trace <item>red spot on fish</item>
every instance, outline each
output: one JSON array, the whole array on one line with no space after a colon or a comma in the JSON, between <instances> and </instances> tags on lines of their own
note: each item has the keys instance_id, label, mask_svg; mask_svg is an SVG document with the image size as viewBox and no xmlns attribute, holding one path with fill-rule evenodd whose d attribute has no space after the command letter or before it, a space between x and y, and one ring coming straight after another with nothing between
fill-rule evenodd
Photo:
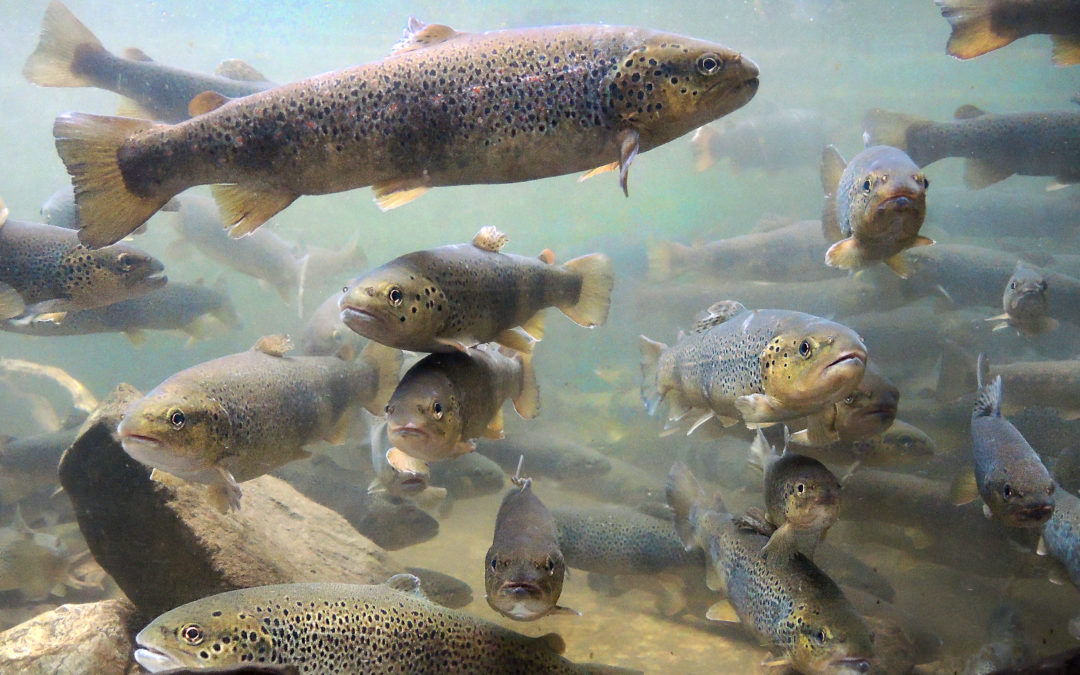
<instances>
[{"instance_id":1,"label":"red spot on fish","mask_svg":"<svg viewBox=\"0 0 1080 675\"><path fill-rule=\"evenodd\" d=\"M308 121L304 125L309 129L313 130L315 129L317 125L313 122L312 121Z\"/></svg>"}]
</instances>

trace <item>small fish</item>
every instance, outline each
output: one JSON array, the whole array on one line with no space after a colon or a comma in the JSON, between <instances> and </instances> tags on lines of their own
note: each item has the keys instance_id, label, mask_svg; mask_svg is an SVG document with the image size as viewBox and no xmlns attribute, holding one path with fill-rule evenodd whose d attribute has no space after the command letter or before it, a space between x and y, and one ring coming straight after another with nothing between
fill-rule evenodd
<instances>
[{"instance_id":1,"label":"small fish","mask_svg":"<svg viewBox=\"0 0 1080 675\"><path fill-rule=\"evenodd\" d=\"M669 405L669 421L678 421L693 411L703 412L687 433L716 416L726 427L741 419L748 425L765 426L811 414L850 394L862 379L867 361L867 349L851 328L810 314L780 310L748 310L733 300L711 305L690 334L682 337L672 348L641 336L642 397L651 415L665 398Z\"/></svg>"},{"instance_id":2,"label":"small fish","mask_svg":"<svg viewBox=\"0 0 1080 675\"><path fill-rule=\"evenodd\" d=\"M571 673L630 672L569 662L560 655L565 646L557 634L531 638L456 610L431 603L420 590L420 580L409 574L400 574L379 585L354 585L327 583L290 584L249 588L214 595L183 605L156 618L136 635L135 661L154 674L178 667L205 668L243 663L296 665L309 672L396 672L429 673L446 672L449 664L456 673L522 672Z\"/></svg>"},{"instance_id":3,"label":"small fish","mask_svg":"<svg viewBox=\"0 0 1080 675\"><path fill-rule=\"evenodd\" d=\"M952 31L946 47L947 53L960 59L970 59L1005 46L1018 39L1035 34L1049 34L1053 42L1053 61L1058 67L1080 63L1080 25L1075 4L1068 0L935 0L943 16L950 24Z\"/></svg>"},{"instance_id":4,"label":"small fish","mask_svg":"<svg viewBox=\"0 0 1080 675\"><path fill-rule=\"evenodd\" d=\"M875 109L868 111L863 119L864 135L868 143L890 145L904 150L918 166L924 167L945 157L965 158L964 181L969 188L981 189L1005 179L1014 174L1030 176L1054 176L1059 183L1080 182L1080 150L1073 141L1080 132L1080 111L1070 110L992 114L971 105L964 105L954 113L955 121L937 122L915 116Z\"/></svg>"},{"instance_id":5,"label":"small fish","mask_svg":"<svg viewBox=\"0 0 1080 675\"><path fill-rule=\"evenodd\" d=\"M386 406L389 441L406 454L427 461L436 461L460 456L475 449L474 439L483 436L502 438L502 405L506 399L511 399L517 412L524 418L533 418L539 413L539 391L531 363L531 356L485 343L466 351L430 355L419 361L405 373Z\"/></svg>"},{"instance_id":6,"label":"small fish","mask_svg":"<svg viewBox=\"0 0 1080 675\"><path fill-rule=\"evenodd\" d=\"M978 394L972 414L971 425L975 479L979 494L984 501L986 514L1014 527L1039 527L1050 518L1055 507L1055 485L1040 458L1014 426L1001 415L1002 384L1001 375L984 384L985 356L981 356L978 365Z\"/></svg>"},{"instance_id":7,"label":"small fish","mask_svg":"<svg viewBox=\"0 0 1080 675\"><path fill-rule=\"evenodd\" d=\"M722 592L726 599L710 608L707 618L740 625L760 643L781 653L781 662L789 664L803 674L860 674L869 672L875 657L871 631L833 580L798 551L777 551L763 555L761 551L766 539L760 535L739 529L719 498L710 501L685 464L675 463L669 475L667 489L668 502L675 514L676 530L687 549L701 548L706 554L706 582L710 589Z\"/></svg>"},{"instance_id":8,"label":"small fish","mask_svg":"<svg viewBox=\"0 0 1080 675\"><path fill-rule=\"evenodd\" d=\"M310 456L302 447L321 438L336 443L342 442L351 406L362 405L374 414L381 412L396 383L402 359L400 352L372 343L354 361L336 357L285 356L291 345L287 337L278 335L261 338L252 349L196 365L171 376L127 409L115 432L127 453L138 461L183 479L209 485L211 498L220 509L239 508L240 483L263 474L284 463Z\"/></svg>"},{"instance_id":9,"label":"small fish","mask_svg":"<svg viewBox=\"0 0 1080 675\"><path fill-rule=\"evenodd\" d=\"M769 110L749 118L729 119L703 126L696 130L690 142L696 171L705 171L723 158L730 157L732 166L737 170L762 169L771 172L810 166L817 161L821 148L827 143L824 119L820 113L809 109L785 108Z\"/></svg>"},{"instance_id":10,"label":"small fish","mask_svg":"<svg viewBox=\"0 0 1080 675\"><path fill-rule=\"evenodd\" d=\"M838 518L841 504L841 484L828 468L816 459L789 451L787 444L781 456L768 442L759 428L750 448L749 463L763 471L763 489L765 506L764 517L772 532L765 551L793 546L812 559L815 549Z\"/></svg>"},{"instance_id":11,"label":"small fish","mask_svg":"<svg viewBox=\"0 0 1080 675\"><path fill-rule=\"evenodd\" d=\"M0 218L0 319L9 319L26 313L55 315L55 320L61 321L65 312L95 308L143 295L167 282L162 263L148 254L125 244L118 244L101 249L89 249L80 244L76 232L59 227Z\"/></svg>"},{"instance_id":12,"label":"small fish","mask_svg":"<svg viewBox=\"0 0 1080 675\"><path fill-rule=\"evenodd\" d=\"M904 465L933 458L937 453L937 447L933 439L921 429L901 420L895 420L889 428L879 435L852 441L838 441L822 446L805 446L803 452L830 464L850 465L845 478L863 466L875 467Z\"/></svg>"},{"instance_id":13,"label":"small fish","mask_svg":"<svg viewBox=\"0 0 1080 675\"><path fill-rule=\"evenodd\" d=\"M344 293L339 289L319 304L305 324L301 338L301 353L308 355L318 355L329 356L337 353L346 345L359 352L367 340L348 328L342 320L339 302Z\"/></svg>"},{"instance_id":14,"label":"small fish","mask_svg":"<svg viewBox=\"0 0 1080 675\"><path fill-rule=\"evenodd\" d=\"M553 613L578 613L557 604L561 594L566 565L558 543L554 520L548 510L531 489L531 479L520 477L520 464L518 473L513 479L514 486L505 496L497 513L492 544L484 559L486 599L489 606L502 615L517 621L531 621Z\"/></svg>"},{"instance_id":15,"label":"small fish","mask_svg":"<svg viewBox=\"0 0 1080 675\"><path fill-rule=\"evenodd\" d=\"M902 279L911 276L901 252L907 248L933 245L934 241L919 234L926 213L926 193L929 182L922 170L899 148L883 145L876 145L864 149L847 164L834 146L826 146L821 163L821 180L825 195L822 225L826 238L833 243L826 252L825 261L829 266L852 270L863 268L874 261L881 260Z\"/></svg>"},{"instance_id":16,"label":"small fish","mask_svg":"<svg viewBox=\"0 0 1080 675\"><path fill-rule=\"evenodd\" d=\"M1054 512L1042 526L1042 532L1037 551L1041 555L1050 555L1064 565L1073 584L1080 589L1080 498L1064 489L1055 490Z\"/></svg>"},{"instance_id":17,"label":"small fish","mask_svg":"<svg viewBox=\"0 0 1080 675\"><path fill-rule=\"evenodd\" d=\"M430 485L430 469L426 462L412 457L393 447L388 447L385 441L386 423L380 423L371 428L371 461L376 477L368 487L369 491L383 490L389 494L402 497L412 497L420 500L423 493L424 504L432 504L445 498L447 494L446 489L434 488Z\"/></svg>"},{"instance_id":18,"label":"small fish","mask_svg":"<svg viewBox=\"0 0 1080 675\"><path fill-rule=\"evenodd\" d=\"M122 113L135 117L141 117L168 122L177 122L189 119L189 102L202 92L211 91L227 96L245 96L274 86L265 77L243 62L224 62L219 68L219 77L190 72L156 63L140 50L133 48L125 50L122 56L117 56L106 50L95 36L59 0L53 0L47 7L42 26L39 43L24 65L23 76L32 83L48 87L93 87L112 91L128 99L122 105Z\"/></svg>"},{"instance_id":19,"label":"small fish","mask_svg":"<svg viewBox=\"0 0 1080 675\"><path fill-rule=\"evenodd\" d=\"M139 226L175 194L195 185L210 184L234 236L247 234L303 195L327 194L371 185L383 211L410 202L432 187L526 181L580 171L618 169L623 193L633 158L745 105L758 90L758 68L750 59L721 45L640 28L599 25L560 26L467 33L410 19L404 40L383 60L327 73L233 100L213 91L196 96L188 106L194 118L171 126L127 118L68 113L58 117L53 127L58 151L74 181L84 242L95 247L115 242Z\"/></svg>"},{"instance_id":20,"label":"small fish","mask_svg":"<svg viewBox=\"0 0 1080 675\"><path fill-rule=\"evenodd\" d=\"M790 442L802 445L821 445L838 441L845 442L856 441L880 435L893 424L897 413L900 394L899 389L872 366L868 366L858 386L843 399L806 418L806 429L792 434Z\"/></svg>"},{"instance_id":21,"label":"small fish","mask_svg":"<svg viewBox=\"0 0 1080 675\"><path fill-rule=\"evenodd\" d=\"M588 506L552 508L551 513L556 526L559 545L568 567L612 575L629 575L654 574L670 569L701 565L701 557L685 550L670 520L663 520L631 507L614 505Z\"/></svg>"},{"instance_id":22,"label":"small fish","mask_svg":"<svg viewBox=\"0 0 1080 675\"><path fill-rule=\"evenodd\" d=\"M1048 290L1048 283L1045 276L1042 272L1027 265L1022 261L1017 261L1015 269L1005 288L1002 300L1004 313L987 319L987 321L1000 321L994 330L1012 326L1022 335L1031 336L1057 329L1059 321L1047 316L1048 308L1047 296Z\"/></svg>"},{"instance_id":23,"label":"small fish","mask_svg":"<svg viewBox=\"0 0 1080 675\"><path fill-rule=\"evenodd\" d=\"M609 257L598 253L576 258L556 267L553 254L546 250L538 259L500 253L508 238L491 225L480 230L471 242L408 253L349 283L340 302L342 320L356 333L390 346L413 351L446 352L494 340L519 351L531 351L532 343L543 337L543 309L553 305L581 326L591 327L603 324L607 317L613 281L613 268Z\"/></svg>"},{"instance_id":24,"label":"small fish","mask_svg":"<svg viewBox=\"0 0 1080 675\"><path fill-rule=\"evenodd\" d=\"M968 658L961 675L988 675L1002 671L1011 672L1021 669L1031 661L1033 654L1023 622L1018 612L1007 604L1003 604L995 608L987 626L987 640L980 649Z\"/></svg>"},{"instance_id":25,"label":"small fish","mask_svg":"<svg viewBox=\"0 0 1080 675\"><path fill-rule=\"evenodd\" d=\"M511 434L508 438L496 441L480 439L477 443L477 452L496 461L505 471L513 471L519 457L524 456L532 474L558 480L583 479L604 474L611 470L611 463L605 455L569 438L556 437L549 432L522 430Z\"/></svg>"}]
</instances>

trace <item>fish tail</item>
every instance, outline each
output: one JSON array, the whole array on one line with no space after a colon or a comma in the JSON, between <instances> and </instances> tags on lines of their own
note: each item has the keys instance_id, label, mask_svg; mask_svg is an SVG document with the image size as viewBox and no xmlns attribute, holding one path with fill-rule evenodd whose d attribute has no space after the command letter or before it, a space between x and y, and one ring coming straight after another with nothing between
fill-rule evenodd
<instances>
[{"instance_id":1,"label":"fish tail","mask_svg":"<svg viewBox=\"0 0 1080 675\"><path fill-rule=\"evenodd\" d=\"M912 156L909 146L909 131L917 125L932 124L930 120L917 116L874 108L866 112L863 118L864 141L867 146L886 145L906 151L919 166L924 166L941 157L930 159Z\"/></svg>"},{"instance_id":2,"label":"fish tail","mask_svg":"<svg viewBox=\"0 0 1080 675\"><path fill-rule=\"evenodd\" d=\"M750 446L747 460L750 465L764 472L769 463L770 457L775 454L774 450L769 444L761 428L757 428L755 437Z\"/></svg>"},{"instance_id":3,"label":"fish tail","mask_svg":"<svg viewBox=\"0 0 1080 675\"><path fill-rule=\"evenodd\" d=\"M993 30L992 19L993 4L982 0L935 0L943 16L953 29L947 44L947 53L961 59L969 59L1002 47L1014 41L1020 35L998 34Z\"/></svg>"},{"instance_id":4,"label":"fish tail","mask_svg":"<svg viewBox=\"0 0 1080 675\"><path fill-rule=\"evenodd\" d=\"M642 356L641 361L642 378L641 395L649 415L654 415L668 388L661 389L660 382L659 359L666 349L667 345L650 339L642 335L639 339L639 344Z\"/></svg>"},{"instance_id":5,"label":"fish tail","mask_svg":"<svg viewBox=\"0 0 1080 675\"><path fill-rule=\"evenodd\" d=\"M84 25L60 2L55 0L48 5L43 21L38 46L25 62L22 73L27 80L40 86L55 87L94 87L98 84L82 64L90 57L108 53L93 33Z\"/></svg>"},{"instance_id":6,"label":"fish tail","mask_svg":"<svg viewBox=\"0 0 1080 675\"><path fill-rule=\"evenodd\" d=\"M703 490L686 465L680 461L672 465L666 483L666 497L668 505L672 509L675 526L679 537L685 548L689 550L697 546L695 534L699 513L706 507L707 498Z\"/></svg>"},{"instance_id":7,"label":"fish tail","mask_svg":"<svg viewBox=\"0 0 1080 675\"><path fill-rule=\"evenodd\" d=\"M690 249L683 245L671 242L658 240L649 243L646 250L648 263L648 279L655 281L666 281L677 274L676 266L681 265Z\"/></svg>"},{"instance_id":8,"label":"fish tail","mask_svg":"<svg viewBox=\"0 0 1080 675\"><path fill-rule=\"evenodd\" d=\"M79 113L64 113L56 119L53 129L57 150L72 178L81 228L78 238L89 248L99 248L116 242L134 231L170 200L175 193L146 196L135 195L128 187L118 162L118 152L130 136L157 126L150 122L131 118L101 116Z\"/></svg>"},{"instance_id":9,"label":"fish tail","mask_svg":"<svg viewBox=\"0 0 1080 675\"><path fill-rule=\"evenodd\" d=\"M710 125L705 125L696 130L690 142L694 160L695 171L702 172L713 166L717 161L715 156L713 155L711 146L713 138L718 135L717 130Z\"/></svg>"},{"instance_id":10,"label":"fish tail","mask_svg":"<svg viewBox=\"0 0 1080 675\"><path fill-rule=\"evenodd\" d=\"M515 357L520 359L522 371L522 385L520 391L512 400L515 409L522 418L529 419L535 418L539 414L540 406L540 392L532 361L533 353L524 353L518 352Z\"/></svg>"},{"instance_id":11,"label":"fish tail","mask_svg":"<svg viewBox=\"0 0 1080 675\"><path fill-rule=\"evenodd\" d=\"M370 341L360 354L359 359L366 362L376 373L378 383L375 395L364 407L374 415L384 415L385 408L399 381L399 374L403 360L403 356L400 350L388 347L376 342Z\"/></svg>"},{"instance_id":12,"label":"fish tail","mask_svg":"<svg viewBox=\"0 0 1080 675\"><path fill-rule=\"evenodd\" d=\"M972 415L973 418L982 417L1000 417L1001 413L1000 410L1002 395L1002 383L1001 376L998 374L990 384L980 388L974 407Z\"/></svg>"},{"instance_id":13,"label":"fish tail","mask_svg":"<svg viewBox=\"0 0 1080 675\"><path fill-rule=\"evenodd\" d=\"M608 314L614 278L613 264L610 258L599 252L570 260L563 264L563 269L581 279L581 288L575 303L568 306L559 306L560 310L576 323L582 326L591 327L602 325L606 320Z\"/></svg>"}]
</instances>

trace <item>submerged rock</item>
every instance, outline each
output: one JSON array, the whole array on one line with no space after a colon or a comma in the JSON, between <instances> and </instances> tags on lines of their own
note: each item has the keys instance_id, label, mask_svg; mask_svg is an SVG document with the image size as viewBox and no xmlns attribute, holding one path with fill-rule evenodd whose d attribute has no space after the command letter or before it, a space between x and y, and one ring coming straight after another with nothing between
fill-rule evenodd
<instances>
[{"instance_id":1,"label":"submerged rock","mask_svg":"<svg viewBox=\"0 0 1080 675\"><path fill-rule=\"evenodd\" d=\"M72 673L123 674L128 668L134 643L132 638L136 609L129 601L122 599L82 604L65 604L51 611L45 612L0 634L0 672L28 675L34 673Z\"/></svg>"},{"instance_id":2,"label":"submerged rock","mask_svg":"<svg viewBox=\"0 0 1080 675\"><path fill-rule=\"evenodd\" d=\"M73 503L78 523L94 556L141 612L154 616L185 603L220 592L258 585L314 581L368 584L379 583L401 570L388 554L355 531L342 516L310 500L280 480L267 475L244 483L244 503L239 511L222 515L207 502L203 485L169 485L149 479L150 470L127 455L112 436L125 405L140 395L131 386L121 384L84 425L78 438L62 457L59 469L60 482Z\"/></svg>"}]
</instances>

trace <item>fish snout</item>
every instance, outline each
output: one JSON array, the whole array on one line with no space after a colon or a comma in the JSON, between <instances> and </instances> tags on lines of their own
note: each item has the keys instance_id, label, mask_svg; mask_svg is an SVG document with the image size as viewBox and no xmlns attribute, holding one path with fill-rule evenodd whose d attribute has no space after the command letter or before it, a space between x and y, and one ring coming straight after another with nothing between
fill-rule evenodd
<instances>
[{"instance_id":1,"label":"fish snout","mask_svg":"<svg viewBox=\"0 0 1080 675\"><path fill-rule=\"evenodd\" d=\"M860 657L847 657L845 658L837 659L832 662L836 672L867 673L871 670L871 663L869 659Z\"/></svg>"}]
</instances>

